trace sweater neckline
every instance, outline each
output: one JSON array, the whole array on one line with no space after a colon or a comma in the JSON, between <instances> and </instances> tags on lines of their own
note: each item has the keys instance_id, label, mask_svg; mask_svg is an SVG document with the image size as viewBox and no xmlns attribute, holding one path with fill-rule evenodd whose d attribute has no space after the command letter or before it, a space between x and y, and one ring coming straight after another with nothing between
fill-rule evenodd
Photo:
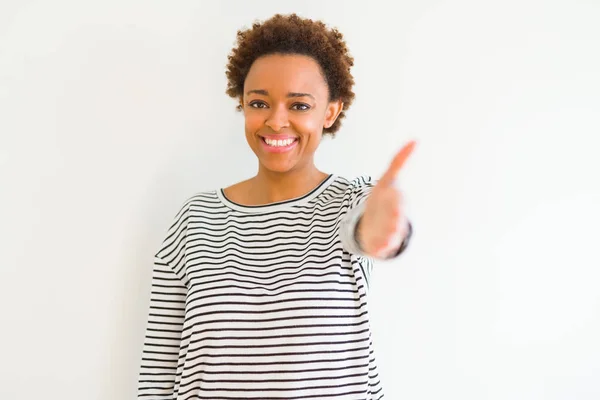
<instances>
[{"instance_id":1,"label":"sweater neckline","mask_svg":"<svg viewBox=\"0 0 600 400\"><path fill-rule=\"evenodd\" d=\"M221 188L216 191L217 196L222 203L229 208L237 211L249 213L258 213L284 210L293 207L306 204L322 193L336 178L336 174L330 174L322 182L305 194L291 199L259 205L245 205L237 203L227 198L224 192L224 188Z\"/></svg>"}]
</instances>

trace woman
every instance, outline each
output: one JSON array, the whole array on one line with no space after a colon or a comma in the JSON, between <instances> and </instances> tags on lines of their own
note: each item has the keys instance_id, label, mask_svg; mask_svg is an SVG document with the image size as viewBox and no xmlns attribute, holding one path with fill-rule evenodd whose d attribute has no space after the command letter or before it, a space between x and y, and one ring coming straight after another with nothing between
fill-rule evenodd
<instances>
[{"instance_id":1,"label":"woman","mask_svg":"<svg viewBox=\"0 0 600 400\"><path fill-rule=\"evenodd\" d=\"M351 181L318 170L313 158L323 135L334 135L353 99L351 67L353 63L341 34L319 23L293 15L279 15L239 33L237 46L229 57L227 93L238 101L244 116L246 140L258 159L257 176L223 189L200 193L187 200L177 215L155 257L150 310L139 381L139 398L153 399L380 399L383 395L370 336L366 291L373 258L394 258L405 249L412 230L402 211L401 195L394 185L395 177L415 145L411 143L401 150L379 182L364 176Z\"/></svg>"}]
</instances>

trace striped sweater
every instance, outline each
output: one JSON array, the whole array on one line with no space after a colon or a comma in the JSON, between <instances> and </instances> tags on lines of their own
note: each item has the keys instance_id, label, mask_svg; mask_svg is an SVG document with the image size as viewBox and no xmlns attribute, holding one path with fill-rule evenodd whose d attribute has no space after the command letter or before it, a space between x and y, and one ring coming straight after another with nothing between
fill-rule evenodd
<instances>
[{"instance_id":1,"label":"striped sweater","mask_svg":"<svg viewBox=\"0 0 600 400\"><path fill-rule=\"evenodd\" d=\"M150 400L167 399L179 400L196 399L226 400L241 399L321 399L368 400L381 399L383 395L370 329L367 301L368 284L373 262L362 253L354 238L354 227L364 208L364 202L375 183L369 176L350 181L332 174L305 196L281 202L258 206L241 205L228 200L222 190L199 193L188 199L177 213L154 260L150 305L138 385L138 398ZM406 240L398 254L406 247Z\"/></svg>"}]
</instances>

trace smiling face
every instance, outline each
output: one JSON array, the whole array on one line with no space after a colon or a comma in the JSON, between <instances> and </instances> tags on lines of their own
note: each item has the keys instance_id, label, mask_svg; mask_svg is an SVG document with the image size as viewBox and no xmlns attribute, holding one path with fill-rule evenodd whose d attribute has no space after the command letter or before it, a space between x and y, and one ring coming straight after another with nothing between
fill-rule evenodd
<instances>
[{"instance_id":1,"label":"smiling face","mask_svg":"<svg viewBox=\"0 0 600 400\"><path fill-rule=\"evenodd\" d=\"M243 98L241 99L245 120L245 131L247 142L259 160L260 168L282 173L314 168L314 154L320 143L323 129L332 125L342 109L342 103L338 101L329 101L329 90L318 63L310 57L302 55L282 55L276 54L261 57L252 64L245 81Z\"/></svg>"}]
</instances>

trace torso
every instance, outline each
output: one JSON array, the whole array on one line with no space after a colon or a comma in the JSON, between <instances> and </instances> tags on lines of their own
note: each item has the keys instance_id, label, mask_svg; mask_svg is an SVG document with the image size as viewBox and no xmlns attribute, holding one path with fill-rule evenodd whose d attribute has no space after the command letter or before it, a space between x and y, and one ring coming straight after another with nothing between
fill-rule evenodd
<instances>
[{"instance_id":1,"label":"torso","mask_svg":"<svg viewBox=\"0 0 600 400\"><path fill-rule=\"evenodd\" d=\"M186 226L184 236L173 235L181 240L181 245L166 246L158 254L174 266L187 287L184 324L179 352L178 399L201 398L232 398L273 399L295 398L380 399L383 395L376 365L367 307L367 282L371 267L370 260L353 256L343 249L338 232L341 219L348 209L350 189L348 180L331 176L309 194L298 198L262 206L246 206L234 203L220 191L198 195L188 205L189 213L181 214ZM243 196L235 196L236 190L243 190L245 182L231 186L228 195L239 201ZM174 304L164 303L157 306L171 308Z\"/></svg>"}]
</instances>

